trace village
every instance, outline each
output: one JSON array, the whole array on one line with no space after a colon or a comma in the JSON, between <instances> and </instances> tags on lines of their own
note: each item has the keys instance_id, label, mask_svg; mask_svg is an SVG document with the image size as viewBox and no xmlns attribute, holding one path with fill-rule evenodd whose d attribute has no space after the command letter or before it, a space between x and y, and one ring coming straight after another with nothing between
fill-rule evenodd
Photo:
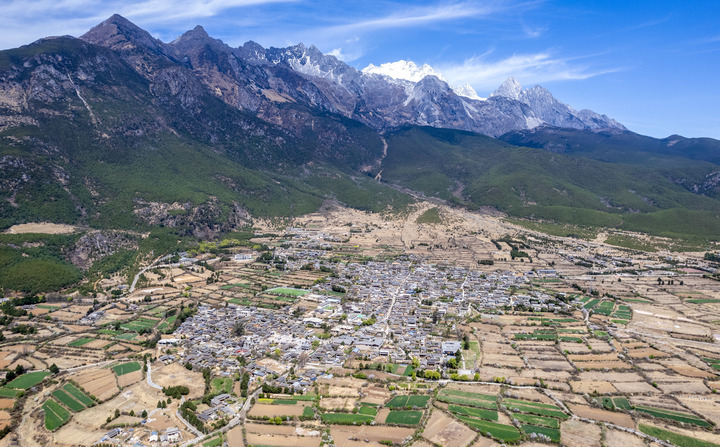
<instances>
[{"instance_id":1,"label":"village","mask_svg":"<svg viewBox=\"0 0 720 447\"><path fill-rule=\"evenodd\" d=\"M720 360L720 283L708 278L718 268L700 256L645 253L572 238L545 236L498 223L495 219L457 223L465 216L444 208L449 226L417 224L418 212L399 221L363 221L359 214L313 215L285 227L259 228L249 244L210 244L193 251L160 257L131 278L103 280L108 295L62 302L6 303L7 311L18 315L3 333L0 361L7 374L0 391L0 419L10 431L0 445L220 446L271 445L277 446L446 445L457 447L549 443L568 445L717 445L720 441L720 405L718 399ZM22 324L26 333L9 330Z\"/></svg>"}]
</instances>

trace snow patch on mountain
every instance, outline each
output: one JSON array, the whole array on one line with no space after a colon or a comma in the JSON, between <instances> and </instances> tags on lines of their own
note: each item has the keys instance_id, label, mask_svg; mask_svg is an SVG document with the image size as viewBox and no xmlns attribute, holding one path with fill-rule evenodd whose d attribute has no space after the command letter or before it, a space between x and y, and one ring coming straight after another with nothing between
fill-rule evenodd
<instances>
[{"instance_id":1,"label":"snow patch on mountain","mask_svg":"<svg viewBox=\"0 0 720 447\"><path fill-rule=\"evenodd\" d=\"M419 67L414 62L410 61L400 60L401 61L384 63L378 66L371 63L361 71L365 74L375 74L385 76L394 80L403 80L415 83L419 82L427 76L434 76L447 83L448 82L442 75L426 63ZM459 86L452 86L451 88L456 95L465 97L476 100L483 100L469 84Z\"/></svg>"}]
</instances>

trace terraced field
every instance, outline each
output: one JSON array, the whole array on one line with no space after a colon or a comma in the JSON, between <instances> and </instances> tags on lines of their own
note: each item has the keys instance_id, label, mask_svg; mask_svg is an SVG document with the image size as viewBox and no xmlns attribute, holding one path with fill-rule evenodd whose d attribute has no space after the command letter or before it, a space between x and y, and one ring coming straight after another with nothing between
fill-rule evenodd
<instances>
[{"instance_id":1,"label":"terraced field","mask_svg":"<svg viewBox=\"0 0 720 447\"><path fill-rule=\"evenodd\" d=\"M40 383L43 379L52 374L48 371L35 371L37 372L32 372L21 375L5 385L6 388L10 388L26 390Z\"/></svg>"},{"instance_id":2,"label":"terraced field","mask_svg":"<svg viewBox=\"0 0 720 447\"><path fill-rule=\"evenodd\" d=\"M123 363L125 364L116 365L112 367L113 370L117 376L121 376L141 369L140 363L136 362Z\"/></svg>"},{"instance_id":3,"label":"terraced field","mask_svg":"<svg viewBox=\"0 0 720 447\"><path fill-rule=\"evenodd\" d=\"M70 413L53 399L48 399L43 405L42 407L44 411L44 423L46 428L50 431L56 430L58 428L70 419Z\"/></svg>"},{"instance_id":4,"label":"terraced field","mask_svg":"<svg viewBox=\"0 0 720 447\"><path fill-rule=\"evenodd\" d=\"M430 396L412 395L399 395L390 400L385 406L389 408L416 407L420 408L425 407L430 399Z\"/></svg>"},{"instance_id":5,"label":"terraced field","mask_svg":"<svg viewBox=\"0 0 720 447\"><path fill-rule=\"evenodd\" d=\"M513 426L486 421L481 420L465 416L457 416L462 422L486 435L493 437L503 442L514 442L520 440L523 435Z\"/></svg>"},{"instance_id":6,"label":"terraced field","mask_svg":"<svg viewBox=\"0 0 720 447\"><path fill-rule=\"evenodd\" d=\"M408 411L404 411L392 410L388 415L384 423L390 424L409 425L417 425L421 420L423 415L423 411L416 411L412 410Z\"/></svg>"},{"instance_id":7,"label":"terraced field","mask_svg":"<svg viewBox=\"0 0 720 447\"><path fill-rule=\"evenodd\" d=\"M695 425L702 427L708 427L712 425L710 423L692 414L668 410L657 408L638 405L635 408L636 411L645 413L660 418L668 419Z\"/></svg>"}]
</instances>

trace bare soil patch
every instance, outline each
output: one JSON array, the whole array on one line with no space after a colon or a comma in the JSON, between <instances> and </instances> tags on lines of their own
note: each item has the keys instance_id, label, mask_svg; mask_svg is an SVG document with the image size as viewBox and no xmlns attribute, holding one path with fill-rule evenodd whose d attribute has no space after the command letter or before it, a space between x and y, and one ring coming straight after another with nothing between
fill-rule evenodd
<instances>
[{"instance_id":1,"label":"bare soil patch","mask_svg":"<svg viewBox=\"0 0 720 447\"><path fill-rule=\"evenodd\" d=\"M573 391L577 393L586 393L590 394L594 392L602 394L609 394L616 393L617 390L613 384L609 382L603 381L570 381L569 383Z\"/></svg>"},{"instance_id":2,"label":"bare soil patch","mask_svg":"<svg viewBox=\"0 0 720 447\"><path fill-rule=\"evenodd\" d=\"M338 447L349 447L366 446L370 445L375 446L380 446L379 441L386 440L401 443L406 437L410 436L414 433L414 429L396 427L380 426L341 426L333 425L331 428L331 434L335 442ZM368 439L371 443L366 443L364 439ZM358 441L354 441L348 438L354 438Z\"/></svg>"},{"instance_id":3,"label":"bare soil patch","mask_svg":"<svg viewBox=\"0 0 720 447\"><path fill-rule=\"evenodd\" d=\"M443 412L435 410L429 420L423 432L423 437L436 444L451 447L464 447L470 444L476 436L476 432L464 425L458 422Z\"/></svg>"},{"instance_id":4,"label":"bare soil patch","mask_svg":"<svg viewBox=\"0 0 720 447\"><path fill-rule=\"evenodd\" d=\"M255 433L247 433L246 437L249 445L264 445L281 446L316 447L320 445L321 441L321 437L282 436L284 435L261 434Z\"/></svg>"},{"instance_id":5,"label":"bare soil patch","mask_svg":"<svg viewBox=\"0 0 720 447\"><path fill-rule=\"evenodd\" d=\"M155 366L152 370L152 381L163 387L167 387L179 385L183 385L188 387L190 391L188 398L203 396L204 390L204 381L201 373L189 370L178 363L171 363L171 364L159 367Z\"/></svg>"},{"instance_id":6,"label":"bare soil patch","mask_svg":"<svg viewBox=\"0 0 720 447\"><path fill-rule=\"evenodd\" d=\"M251 409L248 416L255 417L262 417L266 416L270 417L283 416L298 416L302 415L304 407L300 405L283 405L261 404L256 404Z\"/></svg>"},{"instance_id":7,"label":"bare soil patch","mask_svg":"<svg viewBox=\"0 0 720 447\"><path fill-rule=\"evenodd\" d=\"M14 403L14 399L6 398L0 398L0 409L10 409L13 407Z\"/></svg>"},{"instance_id":8,"label":"bare soil patch","mask_svg":"<svg viewBox=\"0 0 720 447\"><path fill-rule=\"evenodd\" d=\"M111 369L91 368L78 373L74 378L87 392L95 396L102 401L107 399L119 392L115 376Z\"/></svg>"},{"instance_id":9,"label":"bare soil patch","mask_svg":"<svg viewBox=\"0 0 720 447\"><path fill-rule=\"evenodd\" d=\"M76 227L64 224L46 223L27 223L23 224L14 225L4 232L11 234L39 233L40 234L67 234L74 233L77 229Z\"/></svg>"},{"instance_id":10,"label":"bare soil patch","mask_svg":"<svg viewBox=\"0 0 720 447\"><path fill-rule=\"evenodd\" d=\"M601 447L601 431L599 426L571 419L562 423L561 426L561 440L565 445L574 446Z\"/></svg>"},{"instance_id":11,"label":"bare soil patch","mask_svg":"<svg viewBox=\"0 0 720 447\"><path fill-rule=\"evenodd\" d=\"M143 375L142 370L138 370L118 377L118 383L120 387L124 388L133 384L143 379Z\"/></svg>"},{"instance_id":12,"label":"bare soil patch","mask_svg":"<svg viewBox=\"0 0 720 447\"><path fill-rule=\"evenodd\" d=\"M628 414L608 411L584 405L568 404L568 408L574 413L581 417L598 421L603 421L630 428L634 428L635 426L634 422Z\"/></svg>"}]
</instances>

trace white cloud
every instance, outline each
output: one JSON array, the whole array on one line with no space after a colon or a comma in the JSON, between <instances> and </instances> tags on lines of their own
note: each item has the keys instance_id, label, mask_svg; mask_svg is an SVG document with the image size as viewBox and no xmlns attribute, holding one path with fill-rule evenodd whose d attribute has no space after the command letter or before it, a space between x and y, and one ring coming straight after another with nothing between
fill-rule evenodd
<instances>
[{"instance_id":1,"label":"white cloud","mask_svg":"<svg viewBox=\"0 0 720 447\"><path fill-rule=\"evenodd\" d=\"M554 57L550 51L531 54L516 54L500 60L489 60L489 52L483 55L470 58L459 64L446 64L438 65L437 69L454 85L469 83L478 91L491 91L498 87L504 80L511 76L516 78L521 84L530 86L541 83L562 80L579 80L586 79L604 74L621 71L617 68L594 70L586 65L576 65L572 63L579 58L564 58Z\"/></svg>"},{"instance_id":2,"label":"white cloud","mask_svg":"<svg viewBox=\"0 0 720 447\"><path fill-rule=\"evenodd\" d=\"M463 2L437 6L417 7L401 12L397 12L387 15L331 27L329 31L340 32L346 32L369 31L386 28L400 28L425 25L433 23L465 18L475 18L489 15L505 8L496 4L478 5L474 3Z\"/></svg>"}]
</instances>

